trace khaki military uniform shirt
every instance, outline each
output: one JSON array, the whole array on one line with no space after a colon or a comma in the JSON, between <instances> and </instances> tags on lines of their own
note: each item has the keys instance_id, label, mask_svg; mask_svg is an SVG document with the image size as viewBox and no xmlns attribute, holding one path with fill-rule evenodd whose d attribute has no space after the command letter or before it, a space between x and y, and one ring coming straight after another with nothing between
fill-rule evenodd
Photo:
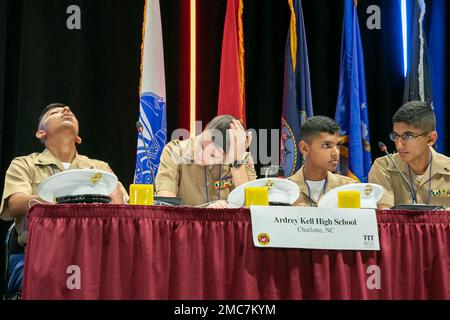
<instances>
[{"instance_id":1,"label":"khaki military uniform shirt","mask_svg":"<svg viewBox=\"0 0 450 320\"><path fill-rule=\"evenodd\" d=\"M203 166L194 163L194 158L195 150L200 150L201 146L198 137L183 141L175 140L168 143L163 150L155 183L156 192L166 191L171 192L181 198L184 205L195 206L219 200L226 200L229 194L234 188L234 184L230 167L226 165ZM250 154L246 152L245 159L245 166L249 180L254 180L257 178L252 158Z\"/></svg>"},{"instance_id":2,"label":"khaki military uniform shirt","mask_svg":"<svg viewBox=\"0 0 450 320\"><path fill-rule=\"evenodd\" d=\"M321 193L317 202L309 197L308 187L307 187L303 173L303 167L292 176L287 179L295 182L299 186L300 190L300 195L293 205L295 206L304 205L310 206L317 207L318 201L323 197L324 193ZM354 180L348 177L328 172L326 183L325 193L343 185L356 183Z\"/></svg>"},{"instance_id":3,"label":"khaki military uniform shirt","mask_svg":"<svg viewBox=\"0 0 450 320\"><path fill-rule=\"evenodd\" d=\"M47 149L40 153L34 153L30 155L16 158L12 161L6 173L3 195L1 200L0 211L1 218L5 220L13 219L9 213L8 203L7 199L13 194L20 193L27 195L38 195L37 190L40 184L48 177L65 170L61 162L53 156L53 154ZM98 169L106 171L111 171L109 165L105 162L89 158L85 156L77 154L69 169ZM22 237L22 234L25 232L24 217L16 218L16 227L19 234L19 241ZM118 183L125 197L126 202L128 198L128 194L120 182Z\"/></svg>"},{"instance_id":4,"label":"khaki military uniform shirt","mask_svg":"<svg viewBox=\"0 0 450 320\"><path fill-rule=\"evenodd\" d=\"M446 207L450 207L450 158L438 153L432 148L431 185L431 190L430 189L430 167L425 171L420 182L411 170L412 178L409 174L408 165L402 160L398 154L393 154L393 159L410 184L410 177L413 182L413 188L417 195L417 200L418 204L428 204L429 192L431 191L431 198L430 205L441 205ZM391 206L402 204L413 204L412 196L408 186L392 162L385 156L376 160L373 165L369 174L369 182L383 186L385 190L381 199L377 204Z\"/></svg>"}]
</instances>

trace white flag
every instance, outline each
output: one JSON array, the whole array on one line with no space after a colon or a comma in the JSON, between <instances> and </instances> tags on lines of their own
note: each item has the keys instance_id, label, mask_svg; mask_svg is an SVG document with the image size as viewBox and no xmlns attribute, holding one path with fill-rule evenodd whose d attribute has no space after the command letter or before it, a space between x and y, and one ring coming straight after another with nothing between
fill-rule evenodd
<instances>
[{"instance_id":1,"label":"white flag","mask_svg":"<svg viewBox=\"0 0 450 320\"><path fill-rule=\"evenodd\" d=\"M140 184L152 184L157 172L162 151L166 143L167 137L166 112L166 95L162 30L159 0L146 0L145 7L145 11L141 57L140 109L139 119L143 126L143 136L147 145L147 151L144 145L140 133L138 137L135 176L135 183Z\"/></svg>"}]
</instances>

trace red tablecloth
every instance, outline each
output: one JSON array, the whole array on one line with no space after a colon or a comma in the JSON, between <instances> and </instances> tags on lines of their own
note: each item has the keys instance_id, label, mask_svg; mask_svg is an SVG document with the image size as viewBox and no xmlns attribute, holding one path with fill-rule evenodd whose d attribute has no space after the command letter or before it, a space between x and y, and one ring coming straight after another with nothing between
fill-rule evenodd
<instances>
[{"instance_id":1,"label":"red tablecloth","mask_svg":"<svg viewBox=\"0 0 450 320\"><path fill-rule=\"evenodd\" d=\"M450 212L377 212L381 252L284 249L262 249L253 247L249 210L216 210L184 208L101 205L35 205L28 215L29 241L26 251L23 294L23 299L409 299L450 299Z\"/></svg>"}]
</instances>

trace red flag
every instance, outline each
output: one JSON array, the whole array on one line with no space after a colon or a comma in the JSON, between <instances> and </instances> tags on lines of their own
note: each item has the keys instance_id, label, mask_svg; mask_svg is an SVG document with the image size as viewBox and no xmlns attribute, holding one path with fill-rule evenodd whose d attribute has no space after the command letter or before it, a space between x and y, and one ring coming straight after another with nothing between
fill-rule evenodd
<instances>
[{"instance_id":1,"label":"red flag","mask_svg":"<svg viewBox=\"0 0 450 320\"><path fill-rule=\"evenodd\" d=\"M227 8L224 27L224 31L222 47L221 64L218 110L218 115L228 114L232 115L241 120L245 127L245 81L244 58L244 40L242 15L243 11L243 0L227 0Z\"/></svg>"}]
</instances>

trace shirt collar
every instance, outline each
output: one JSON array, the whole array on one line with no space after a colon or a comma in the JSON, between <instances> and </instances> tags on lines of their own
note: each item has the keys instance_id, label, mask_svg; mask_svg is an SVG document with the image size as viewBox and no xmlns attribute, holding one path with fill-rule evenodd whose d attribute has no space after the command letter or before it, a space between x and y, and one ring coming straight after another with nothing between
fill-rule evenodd
<instances>
[{"instance_id":1,"label":"shirt collar","mask_svg":"<svg viewBox=\"0 0 450 320\"><path fill-rule=\"evenodd\" d=\"M195 151L196 149L201 147L199 143L200 139L199 140L199 136L191 138L184 143L182 142L180 145L180 152L182 156L183 160L185 160L187 164L188 163L194 163L195 159Z\"/></svg>"},{"instance_id":2,"label":"shirt collar","mask_svg":"<svg viewBox=\"0 0 450 320\"><path fill-rule=\"evenodd\" d=\"M432 175L437 174L446 175L450 175L450 159L447 157L435 151L434 148L430 148L432 156ZM392 156L394 161L403 173L408 174L409 172L407 163L403 161L400 157L398 153L397 153ZM397 172L398 170L392 162L388 158L388 162L387 171L393 171ZM429 166L426 171L426 173L429 169Z\"/></svg>"},{"instance_id":3,"label":"shirt collar","mask_svg":"<svg viewBox=\"0 0 450 320\"><path fill-rule=\"evenodd\" d=\"M51 165L55 165L62 171L66 170L65 169L60 160L59 160L47 149L46 148L43 152L39 153L34 164L46 166ZM73 161L72 164L80 159L78 159L79 157L78 152L77 152Z\"/></svg>"},{"instance_id":4,"label":"shirt collar","mask_svg":"<svg viewBox=\"0 0 450 320\"><path fill-rule=\"evenodd\" d=\"M306 195L308 195L308 191L307 187L305 183L305 177L304 179L303 168L304 168L303 165L293 177L293 180L296 181L300 188L300 192Z\"/></svg>"},{"instance_id":5,"label":"shirt collar","mask_svg":"<svg viewBox=\"0 0 450 320\"><path fill-rule=\"evenodd\" d=\"M309 196L308 188L306 185L306 180L303 173L303 167L304 169L303 165L298 172L294 175L292 180L296 181L300 188L300 192L306 195L307 196ZM334 180L334 176L333 173L328 171L326 183L327 183L326 190L327 193L330 189L330 181L332 185ZM314 204L315 204L315 200L311 199Z\"/></svg>"},{"instance_id":6,"label":"shirt collar","mask_svg":"<svg viewBox=\"0 0 450 320\"><path fill-rule=\"evenodd\" d=\"M450 175L450 158L447 157L437 152L432 148L431 149L432 154L433 158L433 162L432 164L433 166L432 171L432 175L437 174L446 175Z\"/></svg>"}]
</instances>

